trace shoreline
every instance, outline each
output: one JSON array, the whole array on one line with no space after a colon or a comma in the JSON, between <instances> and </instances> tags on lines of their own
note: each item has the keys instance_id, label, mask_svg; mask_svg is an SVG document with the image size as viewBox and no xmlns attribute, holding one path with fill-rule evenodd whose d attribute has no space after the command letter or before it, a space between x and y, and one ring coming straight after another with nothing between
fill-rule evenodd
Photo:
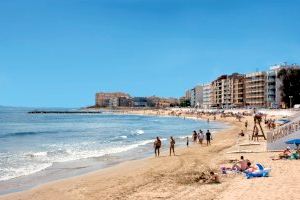
<instances>
[{"instance_id":1,"label":"shoreline","mask_svg":"<svg viewBox=\"0 0 300 200\"><path fill-rule=\"evenodd\" d=\"M51 199L55 200L62 199L133 199L199 199L199 195L204 199L251 199L255 198L272 199L292 199L299 195L298 187L300 183L296 178L285 179L285 174L280 170L285 170L286 166L285 162L294 162L292 161L273 161L268 158L278 154L263 151L265 142L261 141L259 147L251 147L262 152L261 154L253 153L246 153L228 154L228 151L232 151L237 149L237 144L236 135L240 130L244 120L248 120L250 128L252 122L250 117L246 117L242 122L237 122L235 118L223 119L220 121L232 124L228 129L218 131L212 142L212 146L207 147L196 144L192 145L188 148L177 148L176 151L177 156L170 157L165 155L165 150L160 158L149 157L132 161L126 161L108 168L102 169L79 176L56 181L42 185L27 191L0 196L0 199L10 200L15 199ZM241 176L221 176L221 184L205 184L194 181L195 177L201 173L206 173L211 170L218 172L219 166L225 164L230 165L229 161L233 159L238 159L240 155L244 155L253 162L260 162L273 168L272 177L258 179L248 180ZM299 161L295 163L285 172L291 175L300 173ZM266 194L261 186L261 182L268 187L272 194ZM276 188L282 183L288 186L281 188ZM241 142L246 142L248 138L244 137ZM248 191L251 195L245 195L244 191ZM286 193L282 197L282 191Z\"/></svg>"},{"instance_id":2,"label":"shoreline","mask_svg":"<svg viewBox=\"0 0 300 200\"><path fill-rule=\"evenodd\" d=\"M109 161L103 163L99 163L91 160L95 159L99 160L106 156L102 156L94 158L88 158L60 163L55 163L51 166L41 171L30 174L25 176L19 177L4 181L0 185L4 186L6 185L10 185L6 188L2 188L2 192L0 193L0 197L5 196L16 193L22 193L47 184L76 177L83 176L87 174L95 172L121 164L125 162L151 158L152 152L145 152L140 155L136 155L129 158L125 158L127 151L117 154L123 154L118 160L109 162ZM183 120L183 117L179 117L167 115L159 115L148 113L140 114L142 113L128 112L121 113L119 112L111 112L115 115L129 115L157 117L170 118L179 118ZM92 162L96 163L95 166L90 164L89 169L83 169L80 171L74 173L76 167L70 167L71 165L80 166L89 165L87 164ZM184 141L179 141L177 146L177 150L185 147ZM204 119L192 117L186 117L187 120L204 121ZM59 175L55 174L54 178L48 177L54 172L53 170L57 171ZM62 175L63 168L68 168L68 173L66 170L67 175ZM44 181L32 181L35 179L39 179L41 178L47 179ZM167 148L165 147L162 153L167 152ZM178 136L177 140L185 140L180 137ZM13 188L17 185L23 185L16 188ZM229 128L229 124L226 124L227 128ZM190 129L189 132L193 132ZM190 137L190 135L185 135ZM224 122L221 123L225 124ZM107 111L110 112L110 110ZM221 129L224 130L224 128Z\"/></svg>"}]
</instances>

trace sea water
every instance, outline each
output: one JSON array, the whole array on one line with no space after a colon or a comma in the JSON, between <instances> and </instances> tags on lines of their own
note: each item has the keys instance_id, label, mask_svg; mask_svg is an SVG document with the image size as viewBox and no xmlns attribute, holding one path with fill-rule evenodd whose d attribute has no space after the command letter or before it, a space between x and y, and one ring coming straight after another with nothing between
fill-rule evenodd
<instances>
[{"instance_id":1,"label":"sea water","mask_svg":"<svg viewBox=\"0 0 300 200\"><path fill-rule=\"evenodd\" d=\"M60 178L65 176L77 175L76 171L66 169L83 169L81 168L97 169L108 165L126 160L141 158L153 153L153 143L156 136L158 136L162 139L164 149L168 148L167 141L170 136L174 137L176 141L176 145L181 145L185 144L186 136L191 136L193 130L197 130L201 129L205 131L208 129L213 132L219 129L223 129L226 125L216 122L210 122L172 117L149 116L135 115L117 114L106 112L99 114L28 114L27 112L34 109L14 108L6 108L0 107L0 194L10 191L14 191L13 189L23 181L25 184L29 182L34 185L26 176L38 174L39 178L35 177L35 179L53 180L53 174L59 174L59 170L65 169L60 172ZM47 172L49 176L44 175L40 175L43 172ZM18 183L19 184L12 184L12 180ZM3 185L11 185L6 187L3 190Z\"/></svg>"}]
</instances>

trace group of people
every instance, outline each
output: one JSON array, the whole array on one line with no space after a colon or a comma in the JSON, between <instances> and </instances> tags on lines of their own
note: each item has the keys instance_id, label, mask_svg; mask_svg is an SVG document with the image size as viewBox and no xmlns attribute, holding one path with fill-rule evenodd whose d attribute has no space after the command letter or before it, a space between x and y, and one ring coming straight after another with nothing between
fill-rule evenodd
<instances>
[{"instance_id":1,"label":"group of people","mask_svg":"<svg viewBox=\"0 0 300 200\"><path fill-rule=\"evenodd\" d=\"M275 120L273 119L274 120L270 119L266 119L268 120L265 120L265 123L270 131L270 129L275 129L276 127Z\"/></svg>"},{"instance_id":2,"label":"group of people","mask_svg":"<svg viewBox=\"0 0 300 200\"><path fill-rule=\"evenodd\" d=\"M257 168L257 167L252 165L252 164L249 160L244 158L244 156L241 156L239 161L235 162L232 167L227 168L225 167L221 167L221 170L223 174L227 174L229 171L240 172L252 172L258 169Z\"/></svg>"},{"instance_id":3,"label":"group of people","mask_svg":"<svg viewBox=\"0 0 300 200\"><path fill-rule=\"evenodd\" d=\"M160 149L162 145L162 143L159 137L156 137L156 139L154 143L154 147L155 157L159 157L160 155ZM170 152L169 155L171 156L172 151L174 156L175 156L175 140L171 135L170 139L169 143L170 141L169 152Z\"/></svg>"},{"instance_id":4,"label":"group of people","mask_svg":"<svg viewBox=\"0 0 300 200\"><path fill-rule=\"evenodd\" d=\"M210 145L212 139L212 135L210 131L208 129L205 135L201 129L200 129L198 133L197 132L196 130L193 131L192 138L194 143L196 143L198 140L198 143L202 145L203 143L204 138L206 139L207 145L207 146ZM187 147L189 143L188 140L188 136L187 138Z\"/></svg>"},{"instance_id":5,"label":"group of people","mask_svg":"<svg viewBox=\"0 0 300 200\"><path fill-rule=\"evenodd\" d=\"M198 133L196 132L198 131L193 131L192 138L194 143L195 142L196 144L197 140L202 146L203 142L204 138L205 138L207 142L207 146L211 144L212 136L210 131L208 129L205 135L201 129L200 129ZM160 149L162 145L162 143L159 137L156 137L155 141L154 142L154 149L155 157L159 157L160 153ZM173 152L174 157L175 155L175 140L172 135L169 140L169 155L171 156ZM186 138L186 142L187 148L189 145L189 137Z\"/></svg>"},{"instance_id":6,"label":"group of people","mask_svg":"<svg viewBox=\"0 0 300 200\"><path fill-rule=\"evenodd\" d=\"M278 155L278 158L274 158L273 160L288 159L300 159L300 149L298 148L295 150L293 152L289 146L287 147L286 148L286 149Z\"/></svg>"}]
</instances>

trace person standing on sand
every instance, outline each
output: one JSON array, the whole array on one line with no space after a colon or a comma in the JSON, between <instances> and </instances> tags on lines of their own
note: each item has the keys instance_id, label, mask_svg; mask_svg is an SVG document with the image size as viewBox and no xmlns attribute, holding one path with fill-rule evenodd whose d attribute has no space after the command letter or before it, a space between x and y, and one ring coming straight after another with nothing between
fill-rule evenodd
<instances>
[{"instance_id":1,"label":"person standing on sand","mask_svg":"<svg viewBox=\"0 0 300 200\"><path fill-rule=\"evenodd\" d=\"M171 135L170 140L170 154L169 154L171 157L171 153L173 150L173 154L175 157L175 149L174 151L175 147L175 141L173 137Z\"/></svg>"},{"instance_id":2,"label":"person standing on sand","mask_svg":"<svg viewBox=\"0 0 300 200\"><path fill-rule=\"evenodd\" d=\"M186 137L186 142L187 148L189 145L189 139L190 138Z\"/></svg>"},{"instance_id":3,"label":"person standing on sand","mask_svg":"<svg viewBox=\"0 0 300 200\"><path fill-rule=\"evenodd\" d=\"M202 145L203 143L204 135L202 130L200 128L198 138L200 144Z\"/></svg>"},{"instance_id":4,"label":"person standing on sand","mask_svg":"<svg viewBox=\"0 0 300 200\"><path fill-rule=\"evenodd\" d=\"M156 136L156 139L154 143L155 155L155 157L159 157L160 153L161 141L158 136L157 138Z\"/></svg>"},{"instance_id":5,"label":"person standing on sand","mask_svg":"<svg viewBox=\"0 0 300 200\"><path fill-rule=\"evenodd\" d=\"M197 140L197 132L194 130L192 135L193 141L194 142L198 141Z\"/></svg>"},{"instance_id":6,"label":"person standing on sand","mask_svg":"<svg viewBox=\"0 0 300 200\"><path fill-rule=\"evenodd\" d=\"M207 130L206 135L207 146L210 145L211 138L211 134L209 130Z\"/></svg>"},{"instance_id":7,"label":"person standing on sand","mask_svg":"<svg viewBox=\"0 0 300 200\"><path fill-rule=\"evenodd\" d=\"M245 124L245 129L247 132L248 121L246 119Z\"/></svg>"}]
</instances>

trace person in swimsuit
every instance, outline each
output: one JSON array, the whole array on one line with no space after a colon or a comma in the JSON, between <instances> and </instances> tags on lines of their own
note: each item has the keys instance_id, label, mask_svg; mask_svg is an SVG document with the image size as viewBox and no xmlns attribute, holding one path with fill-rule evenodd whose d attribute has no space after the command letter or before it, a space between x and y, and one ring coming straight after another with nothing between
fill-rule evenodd
<instances>
[{"instance_id":1,"label":"person in swimsuit","mask_svg":"<svg viewBox=\"0 0 300 200\"><path fill-rule=\"evenodd\" d=\"M192 136L193 138L193 142L196 142L197 140L197 133L194 129Z\"/></svg>"},{"instance_id":2,"label":"person in swimsuit","mask_svg":"<svg viewBox=\"0 0 300 200\"><path fill-rule=\"evenodd\" d=\"M159 157L160 153L161 141L158 136L157 138L156 136L156 139L154 143L155 155L155 157Z\"/></svg>"},{"instance_id":3,"label":"person in swimsuit","mask_svg":"<svg viewBox=\"0 0 300 200\"><path fill-rule=\"evenodd\" d=\"M248 168L247 164L249 161L248 159L244 159L244 158L242 155L240 158L240 161L236 163L232 166L232 170L243 171L244 171Z\"/></svg>"},{"instance_id":4,"label":"person in swimsuit","mask_svg":"<svg viewBox=\"0 0 300 200\"><path fill-rule=\"evenodd\" d=\"M173 152L174 157L175 155L175 149L174 151L175 147L175 141L173 137L171 135L170 140L170 154L169 154L171 157L171 152Z\"/></svg>"}]
</instances>

